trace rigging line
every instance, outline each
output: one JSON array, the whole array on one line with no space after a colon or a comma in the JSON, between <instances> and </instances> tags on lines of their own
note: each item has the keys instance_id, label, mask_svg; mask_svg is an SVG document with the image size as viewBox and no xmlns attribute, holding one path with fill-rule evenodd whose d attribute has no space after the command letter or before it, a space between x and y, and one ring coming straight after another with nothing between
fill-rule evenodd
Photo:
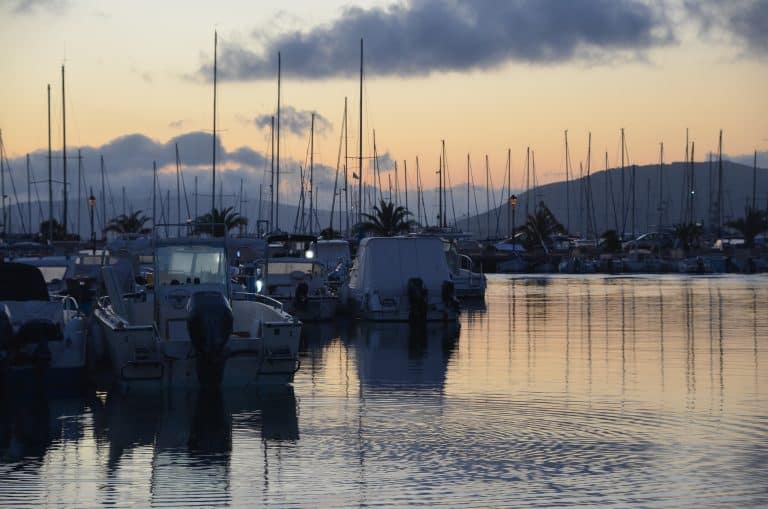
<instances>
[{"instance_id":1,"label":"rigging line","mask_svg":"<svg viewBox=\"0 0 768 509\"><path fill-rule=\"evenodd\" d=\"M177 161L178 169L182 186L182 190L184 195L185 205L188 218L191 218L191 212L185 182L184 174L183 170L183 166L181 162L180 153L178 150L178 145L176 145L177 151Z\"/></svg>"},{"instance_id":2,"label":"rigging line","mask_svg":"<svg viewBox=\"0 0 768 509\"><path fill-rule=\"evenodd\" d=\"M495 234L498 239L499 235L500 225L500 220L502 209L505 203L503 196L509 196L512 192L503 193L506 189L506 184L508 180L508 172L510 169L511 164L509 160L505 167L505 172L503 178L502 190L501 188L499 207L496 210L496 221Z\"/></svg>"},{"instance_id":3,"label":"rigging line","mask_svg":"<svg viewBox=\"0 0 768 509\"><path fill-rule=\"evenodd\" d=\"M108 196L111 203L113 217L117 217L117 212L115 206L115 200L112 191L111 185L110 178L105 165L105 179L107 191ZM106 209L106 203L105 206Z\"/></svg>"},{"instance_id":4,"label":"rigging line","mask_svg":"<svg viewBox=\"0 0 768 509\"><path fill-rule=\"evenodd\" d=\"M473 192L474 199L476 212L476 219L478 228L478 232L481 231L482 225L481 226L479 207L478 203L476 185L475 186L474 176L473 172L470 171L470 175ZM471 162L470 164L470 169L471 171Z\"/></svg>"},{"instance_id":5,"label":"rigging line","mask_svg":"<svg viewBox=\"0 0 768 509\"><path fill-rule=\"evenodd\" d=\"M34 168L30 162L30 174L37 201L39 212L39 217L41 218L41 222L44 215L44 210L43 212L42 202L39 195L39 191L37 186L38 182L34 174Z\"/></svg>"},{"instance_id":6,"label":"rigging line","mask_svg":"<svg viewBox=\"0 0 768 509\"><path fill-rule=\"evenodd\" d=\"M19 201L16 189L15 182L9 160L5 154L4 145L0 139L0 153L5 161L5 166L6 166L8 175L9 175L14 197L16 203L22 229L22 231L26 231L26 228L24 218L23 209Z\"/></svg>"},{"instance_id":7,"label":"rigging line","mask_svg":"<svg viewBox=\"0 0 768 509\"><path fill-rule=\"evenodd\" d=\"M446 171L446 175L448 182L450 192L451 200L451 205L453 217L453 222L455 227L458 227L456 217L455 205L454 196L454 191L451 180L450 175L447 170L447 163L444 162L444 168Z\"/></svg>"},{"instance_id":8,"label":"rigging line","mask_svg":"<svg viewBox=\"0 0 768 509\"><path fill-rule=\"evenodd\" d=\"M419 162L418 157L416 161L417 163L417 184L421 201L421 207L424 212L424 218L425 226L429 229L429 224L428 215L424 199L424 195L423 184L420 171L419 170Z\"/></svg>"},{"instance_id":9,"label":"rigging line","mask_svg":"<svg viewBox=\"0 0 768 509\"><path fill-rule=\"evenodd\" d=\"M338 150L336 166L336 172L332 200L332 204L330 216L330 223L329 227L332 232L333 228L333 219L335 208L337 191L339 193L340 209L341 211L341 199L340 190L337 190L338 186L339 172L341 164L341 156L344 134L346 119L346 102L345 104L345 109L342 121L342 127L340 131L339 145ZM340 219L339 230L340 232L342 228L341 221Z\"/></svg>"}]
</instances>

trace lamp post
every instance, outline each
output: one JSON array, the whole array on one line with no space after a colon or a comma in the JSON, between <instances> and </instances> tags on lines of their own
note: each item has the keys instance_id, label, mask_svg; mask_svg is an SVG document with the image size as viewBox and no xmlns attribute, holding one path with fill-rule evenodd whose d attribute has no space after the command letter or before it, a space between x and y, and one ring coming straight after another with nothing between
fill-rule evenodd
<instances>
[{"instance_id":1,"label":"lamp post","mask_svg":"<svg viewBox=\"0 0 768 509\"><path fill-rule=\"evenodd\" d=\"M513 252L516 252L515 226L515 212L518 201L518 197L514 194L510 196L509 202L512 210L512 223L510 227L511 232Z\"/></svg>"},{"instance_id":2,"label":"lamp post","mask_svg":"<svg viewBox=\"0 0 768 509\"><path fill-rule=\"evenodd\" d=\"M88 199L89 210L90 224L90 235L92 250L92 254L95 255L96 245L96 240L94 228L94 208L96 203L96 199L92 192L92 188L90 188L90 195Z\"/></svg>"}]
</instances>

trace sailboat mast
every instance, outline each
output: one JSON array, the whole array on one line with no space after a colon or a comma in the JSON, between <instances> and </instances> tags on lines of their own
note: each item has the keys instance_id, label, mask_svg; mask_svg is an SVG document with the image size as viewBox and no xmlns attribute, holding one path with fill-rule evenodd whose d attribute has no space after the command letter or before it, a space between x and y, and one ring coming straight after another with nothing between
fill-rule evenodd
<instances>
[{"instance_id":1,"label":"sailboat mast","mask_svg":"<svg viewBox=\"0 0 768 509\"><path fill-rule=\"evenodd\" d=\"M106 234L106 228L107 224L106 219L106 203L105 180L105 168L103 154L100 157L101 182L102 192L101 190L102 206L102 218L103 238ZM154 215L153 216L153 225L155 220Z\"/></svg>"},{"instance_id":2,"label":"sailboat mast","mask_svg":"<svg viewBox=\"0 0 768 509\"><path fill-rule=\"evenodd\" d=\"M621 235L620 240L623 241L625 232L626 222L626 214L625 191L625 153L624 132L624 128L621 128L621 218L622 216Z\"/></svg>"},{"instance_id":3,"label":"sailboat mast","mask_svg":"<svg viewBox=\"0 0 768 509\"><path fill-rule=\"evenodd\" d=\"M507 169L507 189L508 195L505 200L507 209L507 226L508 231L514 231L514 225L512 225L511 216L511 206L510 199L512 194L511 191L511 148L508 148ZM467 190L468 209L469 211L469 186ZM468 179L469 181L469 174Z\"/></svg>"},{"instance_id":4,"label":"sailboat mast","mask_svg":"<svg viewBox=\"0 0 768 509\"><path fill-rule=\"evenodd\" d=\"M270 228L274 228L274 196L275 174L275 131L274 133L275 125L275 117L274 114L271 118L271 128L270 132L271 142L271 155L270 178L270 218L269 220Z\"/></svg>"},{"instance_id":5,"label":"sailboat mast","mask_svg":"<svg viewBox=\"0 0 768 509\"><path fill-rule=\"evenodd\" d=\"M153 161L153 190L152 194L153 210L153 227L156 227L158 223L157 222L157 178L156 163L157 162ZM213 217L213 208L211 214Z\"/></svg>"},{"instance_id":6,"label":"sailboat mast","mask_svg":"<svg viewBox=\"0 0 768 509\"><path fill-rule=\"evenodd\" d=\"M7 237L8 232L7 217L8 217L6 212L5 201L6 196L5 191L5 180L4 161L2 155L2 151L0 151L0 208L2 208L2 216L3 236Z\"/></svg>"},{"instance_id":7,"label":"sailboat mast","mask_svg":"<svg viewBox=\"0 0 768 509\"><path fill-rule=\"evenodd\" d=\"M586 169L586 195L587 217L587 239L591 233L596 236L594 221L591 182L591 131L588 134L588 147Z\"/></svg>"},{"instance_id":8,"label":"sailboat mast","mask_svg":"<svg viewBox=\"0 0 768 509\"><path fill-rule=\"evenodd\" d=\"M349 185L348 174L348 116L347 98L345 95L344 118L343 122L344 124L344 182L345 204L345 225L346 237L348 238L350 234L349 219L349 194L348 189ZM341 230L341 222L339 226Z\"/></svg>"},{"instance_id":9,"label":"sailboat mast","mask_svg":"<svg viewBox=\"0 0 768 509\"><path fill-rule=\"evenodd\" d=\"M407 167L407 161L405 160L403 161L404 169L404 191L405 207L406 211L409 211L408 204L408 188Z\"/></svg>"},{"instance_id":10,"label":"sailboat mast","mask_svg":"<svg viewBox=\"0 0 768 509\"><path fill-rule=\"evenodd\" d=\"M213 124L212 147L212 182L211 205L211 232L213 235L214 229L213 221L214 220L216 181L216 109L217 99L216 95L217 89L217 33L215 30L214 37L214 65L213 72L214 76L213 99Z\"/></svg>"},{"instance_id":11,"label":"sailboat mast","mask_svg":"<svg viewBox=\"0 0 768 509\"><path fill-rule=\"evenodd\" d=\"M664 146L663 141L660 143L660 147L659 170L658 174L659 184L659 190L658 211L659 215L658 222L657 232L661 233L663 222L663 204L664 206L663 195L664 190L663 183L663 162Z\"/></svg>"},{"instance_id":12,"label":"sailboat mast","mask_svg":"<svg viewBox=\"0 0 768 509\"><path fill-rule=\"evenodd\" d=\"M63 64L61 68L62 84L62 121L63 139L62 152L63 174L63 215L62 225L65 238L67 233L68 213L67 179L67 166L66 143L66 112L65 89L65 69Z\"/></svg>"},{"instance_id":13,"label":"sailboat mast","mask_svg":"<svg viewBox=\"0 0 768 509\"><path fill-rule=\"evenodd\" d=\"M279 206L280 200L279 195L280 173L280 130L281 108L281 53L278 51L278 79L277 102L277 109L276 148L275 181L275 189L274 193L275 201L275 209L274 216L275 222L273 227L275 230L279 230Z\"/></svg>"},{"instance_id":14,"label":"sailboat mast","mask_svg":"<svg viewBox=\"0 0 768 509\"><path fill-rule=\"evenodd\" d=\"M416 175L417 183L416 181L417 189L417 223L421 223L421 183L419 162L418 155L416 158Z\"/></svg>"},{"instance_id":15,"label":"sailboat mast","mask_svg":"<svg viewBox=\"0 0 768 509\"><path fill-rule=\"evenodd\" d=\"M359 173L358 188L358 208L357 221L358 223L362 222L362 213L363 209L362 194L363 172L363 158L362 154L363 136L363 59L364 51L363 40L361 37L360 42L360 62L359 107L359 126L358 169Z\"/></svg>"},{"instance_id":16,"label":"sailboat mast","mask_svg":"<svg viewBox=\"0 0 768 509\"><path fill-rule=\"evenodd\" d=\"M530 190L530 147L527 147L526 156L526 200L525 213L527 218L529 214Z\"/></svg>"},{"instance_id":17,"label":"sailboat mast","mask_svg":"<svg viewBox=\"0 0 768 509\"><path fill-rule=\"evenodd\" d=\"M717 211L717 230L718 238L721 238L722 220L723 216L722 212L723 206L722 202L723 194L723 176L722 153L722 128L719 133L718 179Z\"/></svg>"},{"instance_id":18,"label":"sailboat mast","mask_svg":"<svg viewBox=\"0 0 768 509\"><path fill-rule=\"evenodd\" d=\"M178 144L175 145L176 166L177 188L177 220L178 224L177 229L177 235L181 237L181 222L182 224L181 215L181 197L180 168L180 160L178 148Z\"/></svg>"},{"instance_id":19,"label":"sailboat mast","mask_svg":"<svg viewBox=\"0 0 768 509\"><path fill-rule=\"evenodd\" d=\"M696 212L695 207L695 195L694 164L694 160L695 142L691 142L690 153L690 188L688 194L689 194L690 212L690 218L689 223L694 224Z\"/></svg>"},{"instance_id":20,"label":"sailboat mast","mask_svg":"<svg viewBox=\"0 0 768 509\"><path fill-rule=\"evenodd\" d=\"M565 144L565 156L566 178L566 227L569 232L570 230L570 174L569 159L568 136L568 132L567 128L564 132Z\"/></svg>"},{"instance_id":21,"label":"sailboat mast","mask_svg":"<svg viewBox=\"0 0 768 509\"><path fill-rule=\"evenodd\" d=\"M489 161L487 153L485 156L486 178L486 206L487 210L486 215L486 229L487 227L486 238L489 239L490 237L490 192Z\"/></svg>"},{"instance_id":22,"label":"sailboat mast","mask_svg":"<svg viewBox=\"0 0 768 509\"><path fill-rule=\"evenodd\" d=\"M82 160L81 149L78 149L78 181L77 216L77 230L78 236L80 236L81 222L82 191ZM31 212L30 214L30 226L31 224Z\"/></svg>"},{"instance_id":23,"label":"sailboat mast","mask_svg":"<svg viewBox=\"0 0 768 509\"><path fill-rule=\"evenodd\" d=\"M753 174L753 185L752 204L751 208L754 212L756 209L756 205L757 183L757 149L754 153Z\"/></svg>"},{"instance_id":24,"label":"sailboat mast","mask_svg":"<svg viewBox=\"0 0 768 509\"><path fill-rule=\"evenodd\" d=\"M309 233L313 234L314 221L313 214L313 208L314 204L313 199L313 166L314 144L314 124L315 114L313 111L311 115L310 138L310 158L309 181Z\"/></svg>"},{"instance_id":25,"label":"sailboat mast","mask_svg":"<svg viewBox=\"0 0 768 509\"><path fill-rule=\"evenodd\" d=\"M470 155L468 152L467 157L467 230L471 229L470 228L470 194L471 176Z\"/></svg>"},{"instance_id":26,"label":"sailboat mast","mask_svg":"<svg viewBox=\"0 0 768 509\"><path fill-rule=\"evenodd\" d=\"M49 198L48 203L49 207L48 222L48 231L49 243L53 243L53 200L52 177L52 151L51 144L52 146L51 135L51 108L50 83L47 87L48 109L48 192ZM4 228L5 226L5 217L4 219Z\"/></svg>"},{"instance_id":27,"label":"sailboat mast","mask_svg":"<svg viewBox=\"0 0 768 509\"><path fill-rule=\"evenodd\" d=\"M26 153L26 159L27 181L27 203L28 215L29 229L30 227L29 233L32 234L32 223L31 200L31 174L30 155Z\"/></svg>"},{"instance_id":28,"label":"sailboat mast","mask_svg":"<svg viewBox=\"0 0 768 509\"><path fill-rule=\"evenodd\" d=\"M443 220L442 216L443 204L442 200L443 196L442 191L442 175L443 171L442 166L442 153L439 158L438 171L438 187L439 207L437 219L438 219L438 227L443 227Z\"/></svg>"}]
</instances>

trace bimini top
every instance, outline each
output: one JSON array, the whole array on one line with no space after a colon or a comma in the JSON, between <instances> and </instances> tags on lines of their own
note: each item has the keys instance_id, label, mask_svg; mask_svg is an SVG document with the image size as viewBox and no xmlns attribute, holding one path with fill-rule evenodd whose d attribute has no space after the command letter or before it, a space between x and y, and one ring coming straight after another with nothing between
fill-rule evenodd
<instances>
[{"instance_id":1,"label":"bimini top","mask_svg":"<svg viewBox=\"0 0 768 509\"><path fill-rule=\"evenodd\" d=\"M0 301L48 301L49 297L46 284L42 274L39 268L32 265L16 263L0 263Z\"/></svg>"},{"instance_id":2,"label":"bimini top","mask_svg":"<svg viewBox=\"0 0 768 509\"><path fill-rule=\"evenodd\" d=\"M368 237L361 241L350 277L350 288L365 291L377 291L381 293L405 293L409 278L420 278L426 288L432 291L439 291L444 281L450 281L450 270L447 263L441 239L436 237Z\"/></svg>"}]
</instances>

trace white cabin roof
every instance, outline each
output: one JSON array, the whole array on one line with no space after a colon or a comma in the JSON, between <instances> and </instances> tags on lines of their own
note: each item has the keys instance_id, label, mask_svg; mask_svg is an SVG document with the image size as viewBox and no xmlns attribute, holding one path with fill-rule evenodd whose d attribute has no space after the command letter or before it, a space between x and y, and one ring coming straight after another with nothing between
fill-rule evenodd
<instances>
[{"instance_id":1,"label":"white cabin roof","mask_svg":"<svg viewBox=\"0 0 768 509\"><path fill-rule=\"evenodd\" d=\"M366 291L377 291L381 293L401 293L405 291L410 278L421 278L425 287L431 291L439 291L444 281L450 281L450 270L447 263L441 239L436 237L370 237L362 240L358 249L353 272L350 279L350 287Z\"/></svg>"}]
</instances>

